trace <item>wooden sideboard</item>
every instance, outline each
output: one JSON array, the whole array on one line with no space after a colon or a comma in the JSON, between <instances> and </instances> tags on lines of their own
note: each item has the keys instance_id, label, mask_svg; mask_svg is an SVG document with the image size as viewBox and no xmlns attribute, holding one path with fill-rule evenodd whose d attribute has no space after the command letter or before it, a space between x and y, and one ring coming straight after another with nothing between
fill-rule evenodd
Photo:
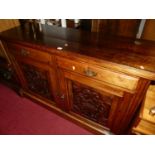
<instances>
[{"instance_id":1,"label":"wooden sideboard","mask_svg":"<svg viewBox=\"0 0 155 155\"><path fill-rule=\"evenodd\" d=\"M0 38L13 67L16 76L20 84L20 94L29 98L57 113L63 117L72 121L97 134L127 134L135 115L140 106L149 85L152 80L155 80L155 43L150 41L139 40L123 37L116 37L106 36L101 34L60 27L43 25L41 30L37 27L33 27L30 25L24 25L4 32L0 34Z\"/></svg>"}]
</instances>

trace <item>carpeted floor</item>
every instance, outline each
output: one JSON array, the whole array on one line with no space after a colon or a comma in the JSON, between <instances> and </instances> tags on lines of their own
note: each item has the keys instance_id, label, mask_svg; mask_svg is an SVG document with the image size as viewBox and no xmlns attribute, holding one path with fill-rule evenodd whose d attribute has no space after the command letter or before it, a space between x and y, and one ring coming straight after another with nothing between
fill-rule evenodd
<instances>
[{"instance_id":1,"label":"carpeted floor","mask_svg":"<svg viewBox=\"0 0 155 155\"><path fill-rule=\"evenodd\" d=\"M54 113L25 98L22 98L15 93L14 91L7 87L1 84L0 85L0 134L3 135L7 135L5 134L12 135L33 135L31 134L40 135L44 134L43 135L47 134L54 135L85 135L92 134L86 130L67 120L66 120Z\"/></svg>"}]
</instances>

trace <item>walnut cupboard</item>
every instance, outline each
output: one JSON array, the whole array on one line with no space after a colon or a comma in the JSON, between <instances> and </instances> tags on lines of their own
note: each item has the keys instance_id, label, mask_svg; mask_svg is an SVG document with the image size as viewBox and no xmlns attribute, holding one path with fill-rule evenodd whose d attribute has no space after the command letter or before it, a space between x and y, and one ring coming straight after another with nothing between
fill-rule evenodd
<instances>
[{"instance_id":1,"label":"walnut cupboard","mask_svg":"<svg viewBox=\"0 0 155 155\"><path fill-rule=\"evenodd\" d=\"M35 29L28 25L24 27L20 26L4 32L0 34L0 38L8 57L14 72L14 75L19 83L18 86L20 94L29 98L70 120L97 134L127 134L133 119L142 102L144 96L151 81L155 79L155 46L154 42L140 40L136 40L131 38L100 35L92 32L90 33L83 31L53 27L42 25L41 31L36 27Z\"/></svg>"}]
</instances>

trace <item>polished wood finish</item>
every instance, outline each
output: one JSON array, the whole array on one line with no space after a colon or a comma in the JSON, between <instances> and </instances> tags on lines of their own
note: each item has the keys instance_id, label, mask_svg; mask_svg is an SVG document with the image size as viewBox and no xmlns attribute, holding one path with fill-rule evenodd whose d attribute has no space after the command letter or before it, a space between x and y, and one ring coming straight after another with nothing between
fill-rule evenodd
<instances>
[{"instance_id":1,"label":"polished wood finish","mask_svg":"<svg viewBox=\"0 0 155 155\"><path fill-rule=\"evenodd\" d=\"M40 32L37 26L35 30L30 24L12 29L0 34L0 38L21 84L21 94L25 95L49 107L60 114L61 113L77 123L98 133L107 134L107 133L122 134L126 134L129 128L134 116L144 97L151 80L155 80L155 69L154 65L155 59L155 49L154 42L139 40L123 37L113 37L106 35L70 29L66 29L53 26L42 25L42 29Z\"/></svg>"},{"instance_id":2,"label":"polished wood finish","mask_svg":"<svg viewBox=\"0 0 155 155\"><path fill-rule=\"evenodd\" d=\"M18 19L0 19L0 32L5 31L12 28L16 27L20 25L20 23Z\"/></svg>"},{"instance_id":3,"label":"polished wood finish","mask_svg":"<svg viewBox=\"0 0 155 155\"><path fill-rule=\"evenodd\" d=\"M140 20L138 19L92 19L92 32L101 32L105 34L112 35L122 36L126 36L135 38L137 33L138 33L139 23L140 25Z\"/></svg>"},{"instance_id":4,"label":"polished wood finish","mask_svg":"<svg viewBox=\"0 0 155 155\"><path fill-rule=\"evenodd\" d=\"M69 110L70 112L70 108L73 104L72 97L73 91L72 93L71 87L69 83L73 81L74 82L75 81L82 84L93 87L94 88L103 92L110 93L113 97L115 94L115 97L113 101L114 102L111 107L111 111L110 114L111 114L108 119L108 123L109 122L107 126L110 127L111 131L118 134L121 133L125 133L125 132L127 129L130 121L131 121L133 113L135 113L143 98L143 94L146 90L149 84L149 81L142 79L140 79L138 83L139 83L137 88L136 89L136 93L132 94L133 93L123 92L123 96L119 95L120 91L119 89L114 91L113 92L113 88L111 85L111 89L106 88L103 83L98 85L98 81L92 79L85 76L83 76L76 74L72 72L67 72L69 71L62 70L61 73L60 78L63 83L61 83L61 91L63 96L63 100L62 103L68 112ZM118 93L115 92L119 91L118 92Z\"/></svg>"},{"instance_id":5,"label":"polished wood finish","mask_svg":"<svg viewBox=\"0 0 155 155\"><path fill-rule=\"evenodd\" d=\"M45 52L62 55L61 56L70 58L74 60L80 59L79 60L84 62L88 62L111 69L127 73L133 75L135 75L152 80L155 80L155 75L151 72L155 72L154 62L155 58L154 49L155 49L154 42L147 41L134 39L123 37L114 37L102 34L94 33L90 33L85 31L81 31L67 28L63 28L52 26L42 25L42 31L39 31L39 28L34 31L30 25L26 25L25 27L19 27L5 32L1 34L1 39L17 43L37 49L42 50ZM58 50L57 47L62 47L62 50ZM89 60L85 61L87 57Z\"/></svg>"},{"instance_id":6,"label":"polished wood finish","mask_svg":"<svg viewBox=\"0 0 155 155\"><path fill-rule=\"evenodd\" d=\"M150 83L151 82L145 79L141 79L140 78L139 83L136 89L136 93L134 94L132 94L125 92L123 98L120 102L120 105L118 109L117 107L117 111L119 114L119 116L115 119L113 124L113 128L112 130L116 133L122 133L126 130L127 130L129 123L128 125L129 121L131 124L133 112L135 114L137 109L138 109L141 103L144 98L146 92L149 86ZM121 126L118 128L116 128L117 125ZM120 127L123 125L125 127Z\"/></svg>"},{"instance_id":7,"label":"polished wood finish","mask_svg":"<svg viewBox=\"0 0 155 155\"><path fill-rule=\"evenodd\" d=\"M15 27L19 26L20 24L18 19L0 19L0 32L2 32ZM1 43L1 40L0 43L0 56L2 57L6 57L6 55Z\"/></svg>"},{"instance_id":8,"label":"polished wood finish","mask_svg":"<svg viewBox=\"0 0 155 155\"><path fill-rule=\"evenodd\" d=\"M22 48L23 46L18 47L18 49L16 45L15 47L17 48L12 48L13 46L7 45L8 49L13 60L15 57L16 61L15 59L16 64L15 65L16 67L14 68L18 68L17 72L21 74L19 75L22 86L22 87L31 92L35 94L33 95L38 95L50 100L55 101L56 101L57 93L57 85L56 74L54 69L52 69L52 65L51 65L50 61L52 61L51 55L50 55L47 53L41 53L42 52L38 51L28 48ZM30 53L31 54L25 55L21 54L21 50L22 52L23 50ZM40 53L42 54L40 55L39 55ZM42 56L42 60L41 58Z\"/></svg>"},{"instance_id":9,"label":"polished wood finish","mask_svg":"<svg viewBox=\"0 0 155 155\"><path fill-rule=\"evenodd\" d=\"M146 21L142 35L142 37L143 39L155 41L155 28L154 30L155 24L155 19L147 19Z\"/></svg>"},{"instance_id":10,"label":"polished wood finish","mask_svg":"<svg viewBox=\"0 0 155 155\"><path fill-rule=\"evenodd\" d=\"M143 134L148 135L154 135L155 133L155 124L149 123L149 122L142 119L143 120L139 120L141 121L139 122L137 127L133 127L132 132L136 134L140 134L145 135Z\"/></svg>"},{"instance_id":11,"label":"polished wood finish","mask_svg":"<svg viewBox=\"0 0 155 155\"><path fill-rule=\"evenodd\" d=\"M139 79L135 77L128 76L124 74L124 76L122 73L114 72L111 71L106 69L107 68L100 68L96 66L86 63L80 63L62 58L57 57L58 66L64 69L70 70L71 71L76 72L85 76L86 76L102 81L115 85L121 87L131 90L135 90L137 83ZM89 70L89 75L88 73Z\"/></svg>"},{"instance_id":12,"label":"polished wood finish","mask_svg":"<svg viewBox=\"0 0 155 155\"><path fill-rule=\"evenodd\" d=\"M141 108L139 116L137 117L134 124L133 125L132 132L138 134L155 134L155 114L154 116L155 112L154 110L155 108L155 87L154 85L150 85L147 91L145 98L143 102L143 104Z\"/></svg>"},{"instance_id":13,"label":"polished wood finish","mask_svg":"<svg viewBox=\"0 0 155 155\"><path fill-rule=\"evenodd\" d=\"M30 59L35 60L42 63L47 63L48 65L51 61L51 55L47 53L45 53L41 51L33 49L18 45L14 44L7 44L7 46L11 52L14 56L19 57L22 59Z\"/></svg>"}]
</instances>

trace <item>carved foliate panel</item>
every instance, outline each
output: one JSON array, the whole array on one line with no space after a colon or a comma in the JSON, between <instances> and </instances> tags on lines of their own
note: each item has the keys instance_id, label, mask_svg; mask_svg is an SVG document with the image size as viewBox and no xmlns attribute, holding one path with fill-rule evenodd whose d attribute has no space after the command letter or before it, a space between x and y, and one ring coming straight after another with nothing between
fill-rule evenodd
<instances>
[{"instance_id":1,"label":"carved foliate panel","mask_svg":"<svg viewBox=\"0 0 155 155\"><path fill-rule=\"evenodd\" d=\"M76 82L72 82L72 92L73 100L72 111L81 115L91 120L103 125L106 125L108 120L109 115L111 106L113 100L113 96L103 94L103 93L98 92L94 89L83 85Z\"/></svg>"},{"instance_id":2,"label":"carved foliate panel","mask_svg":"<svg viewBox=\"0 0 155 155\"><path fill-rule=\"evenodd\" d=\"M27 64L23 64L22 62L21 67L27 82L28 88L32 91L46 98L54 100L53 99L53 97L50 91L49 86L48 78L47 73L48 75L47 71L40 70L40 69L34 66L29 65Z\"/></svg>"}]
</instances>

